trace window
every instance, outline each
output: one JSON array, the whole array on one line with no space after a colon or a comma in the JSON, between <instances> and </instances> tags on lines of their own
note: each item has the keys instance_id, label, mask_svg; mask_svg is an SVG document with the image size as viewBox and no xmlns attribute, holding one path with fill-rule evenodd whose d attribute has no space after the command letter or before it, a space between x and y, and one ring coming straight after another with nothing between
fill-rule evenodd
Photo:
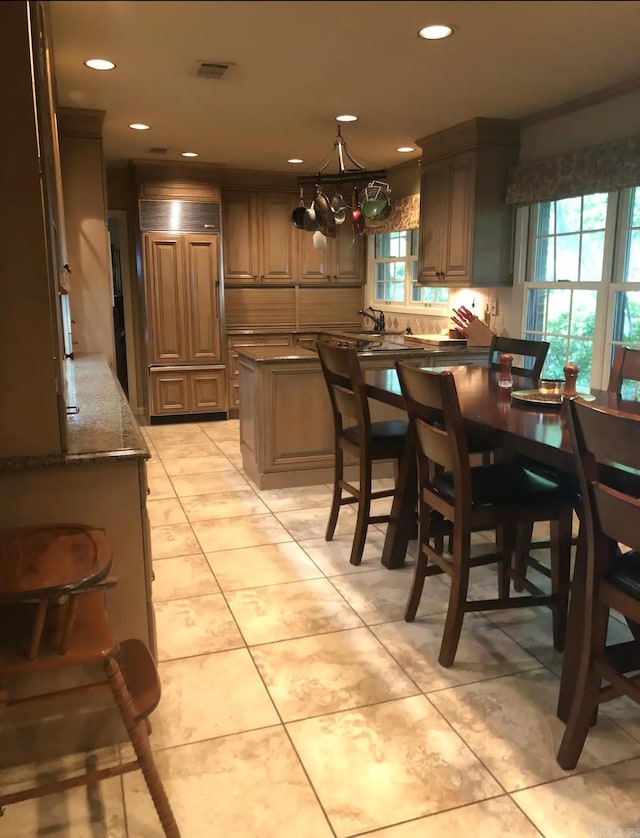
<instances>
[{"instance_id":1,"label":"window","mask_svg":"<svg viewBox=\"0 0 640 838\"><path fill-rule=\"evenodd\" d=\"M419 231L415 230L401 231L374 235L370 244L372 272L373 303L418 308L437 306L445 310L448 302L448 288L421 287L417 282Z\"/></svg>"},{"instance_id":2,"label":"window","mask_svg":"<svg viewBox=\"0 0 640 838\"><path fill-rule=\"evenodd\" d=\"M565 363L576 363L580 369L578 386L606 387L614 350L617 345L640 345L640 290L629 290L629 283L640 282L640 187L618 193L600 193L538 204L525 210L528 215L528 231L526 255L523 332L527 339L547 340L550 344L544 371L546 376L562 378Z\"/></svg>"}]
</instances>

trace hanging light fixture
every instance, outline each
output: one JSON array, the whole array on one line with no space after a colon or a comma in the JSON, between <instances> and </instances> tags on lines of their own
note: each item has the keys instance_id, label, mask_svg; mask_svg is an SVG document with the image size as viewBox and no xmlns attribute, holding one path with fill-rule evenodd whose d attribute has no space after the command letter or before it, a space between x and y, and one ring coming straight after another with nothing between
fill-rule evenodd
<instances>
[{"instance_id":1,"label":"hanging light fixture","mask_svg":"<svg viewBox=\"0 0 640 838\"><path fill-rule=\"evenodd\" d=\"M337 135L334 141L333 148L329 156L321 166L316 174L298 176L297 182L301 186L312 184L316 186L329 185L353 184L380 179L386 177L386 169L369 169L354 158L348 150L347 145L341 133L341 125L337 124ZM336 170L332 172L329 168L332 162L337 163Z\"/></svg>"}]
</instances>

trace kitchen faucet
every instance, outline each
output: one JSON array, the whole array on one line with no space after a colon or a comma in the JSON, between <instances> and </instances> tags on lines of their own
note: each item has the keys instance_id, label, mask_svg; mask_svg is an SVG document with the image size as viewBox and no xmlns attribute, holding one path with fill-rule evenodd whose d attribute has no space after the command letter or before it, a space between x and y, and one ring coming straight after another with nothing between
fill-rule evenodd
<instances>
[{"instance_id":1,"label":"kitchen faucet","mask_svg":"<svg viewBox=\"0 0 640 838\"><path fill-rule=\"evenodd\" d=\"M375 310L370 306L365 310L359 310L357 313L369 319L374 323L374 327L373 331L376 333L383 333L385 330L385 316L383 312L379 310Z\"/></svg>"}]
</instances>

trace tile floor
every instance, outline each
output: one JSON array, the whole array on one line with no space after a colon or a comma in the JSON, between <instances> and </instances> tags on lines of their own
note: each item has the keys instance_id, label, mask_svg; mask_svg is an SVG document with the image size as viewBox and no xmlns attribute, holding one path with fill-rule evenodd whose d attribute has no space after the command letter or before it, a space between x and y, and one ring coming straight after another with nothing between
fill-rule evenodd
<instances>
[{"instance_id":1,"label":"tile floor","mask_svg":"<svg viewBox=\"0 0 640 838\"><path fill-rule=\"evenodd\" d=\"M467 616L455 667L444 669L436 663L449 590L439 577L428 580L416 623L406 624L402 618L412 568L387 572L379 564L384 528L371 528L361 567L354 568L347 562L355 518L352 509L343 510L336 539L328 544L323 537L331 497L327 486L258 492L241 468L237 421L150 427L144 429L153 456L148 466L159 662L164 697L153 718L152 746L184 838L339 838L367 834L381 838L537 836L549 838L637 834L640 830L640 716L635 705L620 700L604 708L575 772L564 772L554 760L563 727L555 715L560 657L551 647L549 612L533 609ZM136 773L69 793L9 807L0 825L0 835L141 838L162 834L141 777ZM51 778L89 758L99 762L122 758L122 747L36 767ZM496 587L495 571L482 567L472 579L480 597ZM623 639L627 627L612 619L611 631Z\"/></svg>"}]
</instances>

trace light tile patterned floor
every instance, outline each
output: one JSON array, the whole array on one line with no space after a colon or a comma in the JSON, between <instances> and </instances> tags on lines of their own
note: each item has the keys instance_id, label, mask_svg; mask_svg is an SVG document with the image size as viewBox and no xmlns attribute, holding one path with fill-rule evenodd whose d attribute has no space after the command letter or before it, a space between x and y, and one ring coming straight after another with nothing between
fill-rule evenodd
<instances>
[{"instance_id":1,"label":"light tile patterned floor","mask_svg":"<svg viewBox=\"0 0 640 838\"><path fill-rule=\"evenodd\" d=\"M622 699L603 709L575 772L563 772L554 759L563 727L554 714L561 657L551 649L550 614L538 608L467 616L455 666L444 670L437 662L449 587L439 577L428 580L416 622L408 625L402 618L412 570L387 571L379 565L385 527L371 528L361 567L348 564L355 515L344 509L334 542L323 541L330 497L328 486L258 492L240 467L237 421L144 428L153 456L148 469L155 578L154 589L163 698L153 718L152 746L184 838L342 838L370 833L378 838L440 838L471 833L477 838L543 835L547 838L637 833L640 826L640 713L634 704ZM0 824L0 835L133 838L162 835L141 776L136 773L91 788L9 807ZM491 595L497 581L493 568L479 568L472 581L479 596ZM52 778L78 760L36 766L39 775ZM624 640L627 627L612 619L611 632ZM30 772L24 767L12 773L11 783L23 782ZM113 760L113 752L88 757Z\"/></svg>"}]
</instances>

